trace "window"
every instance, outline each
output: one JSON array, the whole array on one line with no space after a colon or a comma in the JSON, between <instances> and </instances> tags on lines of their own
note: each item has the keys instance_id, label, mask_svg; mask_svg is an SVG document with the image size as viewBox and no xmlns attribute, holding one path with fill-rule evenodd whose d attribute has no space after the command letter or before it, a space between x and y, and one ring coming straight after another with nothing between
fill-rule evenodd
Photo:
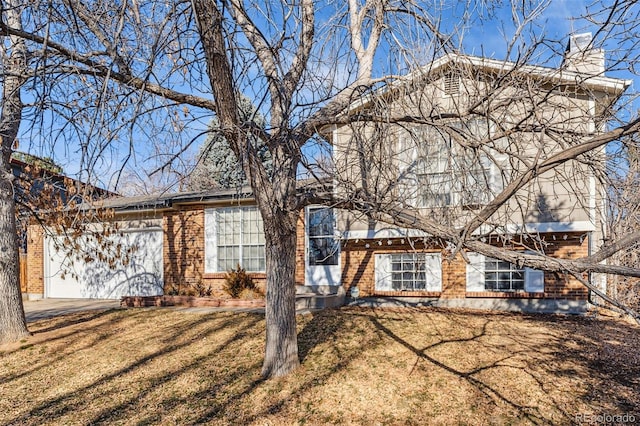
<instances>
[{"instance_id":1,"label":"window","mask_svg":"<svg viewBox=\"0 0 640 426\"><path fill-rule=\"evenodd\" d=\"M529 292L544 292L544 275L543 271L526 268L520 268L511 263L491 258L475 253L468 253L470 262L467 266L467 291L472 292L516 292L520 291Z\"/></svg>"},{"instance_id":2,"label":"window","mask_svg":"<svg viewBox=\"0 0 640 426\"><path fill-rule=\"evenodd\" d=\"M508 262L503 261L491 258L485 258L484 267L484 286L486 291L524 291L524 269Z\"/></svg>"},{"instance_id":3,"label":"window","mask_svg":"<svg viewBox=\"0 0 640 426\"><path fill-rule=\"evenodd\" d=\"M339 257L339 242L335 238L334 232L335 226L335 217L333 209L320 207L312 207L308 209L308 214L307 218L308 222L308 265L338 265Z\"/></svg>"},{"instance_id":4,"label":"window","mask_svg":"<svg viewBox=\"0 0 640 426\"><path fill-rule=\"evenodd\" d=\"M375 290L380 291L441 291L442 286L441 269L441 258L440 253L411 253L383 254L379 254L375 255Z\"/></svg>"},{"instance_id":5,"label":"window","mask_svg":"<svg viewBox=\"0 0 640 426\"><path fill-rule=\"evenodd\" d=\"M399 145L400 159L400 177L403 181L408 200L417 208L431 208L458 205L475 207L489 202L492 194L498 193L503 186L499 168L495 162L502 162L502 156L488 148L482 149L462 146L454 138L474 142L484 139L487 134L486 122L482 120L471 120L466 123L455 122L449 123L447 128L438 128L431 126L417 126L407 132L401 137Z\"/></svg>"},{"instance_id":6,"label":"window","mask_svg":"<svg viewBox=\"0 0 640 426\"><path fill-rule=\"evenodd\" d=\"M451 141L445 137L436 137L429 138L427 133L422 132L420 142L427 142L419 144L417 163L415 169L416 182L418 186L416 207L434 207L451 205L453 201L452 198L454 179L451 166L452 162L451 153Z\"/></svg>"},{"instance_id":7,"label":"window","mask_svg":"<svg viewBox=\"0 0 640 426\"><path fill-rule=\"evenodd\" d=\"M255 272L265 271L265 242L261 215L256 207L235 207L231 208L205 209L205 272L225 272L234 268L239 264L248 271Z\"/></svg>"}]
</instances>

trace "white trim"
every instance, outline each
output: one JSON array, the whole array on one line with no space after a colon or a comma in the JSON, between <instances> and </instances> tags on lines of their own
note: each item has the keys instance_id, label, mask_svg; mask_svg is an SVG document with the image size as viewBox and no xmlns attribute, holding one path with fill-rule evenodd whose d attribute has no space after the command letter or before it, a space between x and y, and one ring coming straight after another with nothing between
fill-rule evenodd
<instances>
[{"instance_id":1,"label":"white trim","mask_svg":"<svg viewBox=\"0 0 640 426\"><path fill-rule=\"evenodd\" d=\"M365 239L388 238L396 238L400 237L405 238L413 237L416 238L427 237L430 235L423 231L413 229L397 228L386 228L377 230L373 229L365 230L345 231L341 233L343 239Z\"/></svg>"},{"instance_id":2,"label":"white trim","mask_svg":"<svg viewBox=\"0 0 640 426\"><path fill-rule=\"evenodd\" d=\"M572 232L591 231L595 230L595 224L591 221L575 221L573 222L554 222L532 223L526 223L526 232Z\"/></svg>"},{"instance_id":3,"label":"white trim","mask_svg":"<svg viewBox=\"0 0 640 426\"><path fill-rule=\"evenodd\" d=\"M589 202L588 211L589 219L594 225L594 229L595 231L596 215L596 193L597 189L596 184L596 179L591 172L588 179L589 189Z\"/></svg>"},{"instance_id":4,"label":"white trim","mask_svg":"<svg viewBox=\"0 0 640 426\"><path fill-rule=\"evenodd\" d=\"M216 273L217 257L217 234L216 230L217 226L217 208L204 208L204 273Z\"/></svg>"},{"instance_id":5,"label":"white trim","mask_svg":"<svg viewBox=\"0 0 640 426\"><path fill-rule=\"evenodd\" d=\"M470 252L466 254L470 262L466 266L466 275L465 273L466 281L465 288L467 292L485 292L485 256L479 253Z\"/></svg>"},{"instance_id":6,"label":"white trim","mask_svg":"<svg viewBox=\"0 0 640 426\"><path fill-rule=\"evenodd\" d=\"M43 294L44 298L48 298L50 293L51 278L50 271L50 262L49 253L50 249L49 244L50 244L49 240L50 236L43 234L43 264L43 275L44 273L43 282Z\"/></svg>"},{"instance_id":7,"label":"white trim","mask_svg":"<svg viewBox=\"0 0 640 426\"><path fill-rule=\"evenodd\" d=\"M393 291L392 285L391 274L391 256L388 252L383 254L374 254L374 287L375 291Z\"/></svg>"},{"instance_id":8,"label":"white trim","mask_svg":"<svg viewBox=\"0 0 640 426\"><path fill-rule=\"evenodd\" d=\"M337 286L341 284L342 272L341 247L339 235L336 230L338 217L336 209L320 205L311 205L305 207L304 212L304 272L305 270L304 283L307 286L314 286L321 285ZM337 245L337 265L309 265L309 212L313 209L330 209L333 215L333 238Z\"/></svg>"},{"instance_id":9,"label":"white trim","mask_svg":"<svg viewBox=\"0 0 640 426\"><path fill-rule=\"evenodd\" d=\"M595 223L591 221L575 221L571 222L543 222L525 223L524 232L531 233L571 232L583 232L594 231L596 228ZM519 224L508 224L499 228L496 232L496 227L487 225L481 226L474 234L492 233L491 234L507 233L511 234L523 232L523 227Z\"/></svg>"},{"instance_id":10,"label":"white trim","mask_svg":"<svg viewBox=\"0 0 640 426\"><path fill-rule=\"evenodd\" d=\"M529 293L544 293L545 289L544 275L544 271L526 267L524 270L524 290Z\"/></svg>"},{"instance_id":11,"label":"white trim","mask_svg":"<svg viewBox=\"0 0 640 426\"><path fill-rule=\"evenodd\" d=\"M151 227L133 228L127 228L118 230L118 232L127 233L132 233L150 231L164 231L162 227L160 226L149 226Z\"/></svg>"},{"instance_id":12,"label":"white trim","mask_svg":"<svg viewBox=\"0 0 640 426\"><path fill-rule=\"evenodd\" d=\"M341 234L343 239L366 239L389 238L410 238L421 238L430 236L431 235L421 230L389 227L390 228L362 230L344 231ZM525 230L530 233L573 232L582 232L595 231L596 229L594 222L588 221L577 221L573 222L555 222L529 223L525 224ZM510 224L500 230L505 233L517 233L522 231L522 225ZM490 231L486 227L482 227L473 234L477 234ZM496 229L491 226L491 230Z\"/></svg>"}]
</instances>

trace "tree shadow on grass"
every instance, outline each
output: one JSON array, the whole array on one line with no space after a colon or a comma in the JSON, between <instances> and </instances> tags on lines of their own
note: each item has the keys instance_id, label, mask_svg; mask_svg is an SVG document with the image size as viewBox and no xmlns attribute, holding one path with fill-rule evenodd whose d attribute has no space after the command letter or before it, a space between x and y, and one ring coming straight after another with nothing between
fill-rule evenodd
<instances>
[{"instance_id":1,"label":"tree shadow on grass","mask_svg":"<svg viewBox=\"0 0 640 426\"><path fill-rule=\"evenodd\" d=\"M395 310L348 308L315 312L312 317L300 317L299 352L303 367L286 378L263 381L260 376L261 347L264 343L264 317L260 315L203 316L195 320L184 321L172 326L156 340L164 343L161 348L131 361L116 371L42 402L27 413L13 417L9 423L34 424L41 420L55 421L72 412L86 410L82 422L88 424L126 423L155 424L252 423L269 416L285 416L290 423L297 421L340 422L340 415L319 410L309 415L301 406L320 392L325 383L337 384L335 378L348 377L354 361L369 351L380 353L380 349L393 346L395 353L411 354L417 360L409 375L415 385L432 379L426 365L458 379L483 396L488 407L476 416L488 415L493 405L525 422L540 424L555 422L572 423L576 413L566 412L577 405L566 402L567 393L555 393L556 378L593 375L594 394L574 395L587 402L610 383L618 395L606 397L612 401L610 405L594 405L594 410L614 405L615 410L636 411L640 404L637 390L639 366L625 366L623 360L609 359L605 342L613 336L618 340L610 345L624 345L629 352L640 331L607 322L591 322L584 318L489 313L434 309L404 308ZM547 396L529 403L526 394L518 395L506 379L499 377L506 371L522 378L524 384L536 387ZM194 354L183 362L155 371L152 366L189 354ZM91 409L92 401L84 395L97 395L105 405L98 410ZM192 342L204 338L210 339L211 346L191 346ZM348 419L357 422L371 421L368 414ZM473 350L481 351L485 355L474 358ZM191 386L182 382L195 379L199 381ZM567 357L569 362L558 362L559 357ZM612 365L599 372L604 362ZM584 351L588 346L596 346L596 350ZM616 376L614 368L623 369ZM556 412L552 417L546 409Z\"/></svg>"},{"instance_id":2,"label":"tree shadow on grass","mask_svg":"<svg viewBox=\"0 0 640 426\"><path fill-rule=\"evenodd\" d=\"M34 407L25 413L9 420L8 424L37 424L44 419L56 419L72 411L81 409L74 401L81 400L83 404L92 404L83 398L85 394L98 387L109 384L119 378L147 365L158 358L176 353L188 347L192 343L191 339L177 344L169 344L136 360L128 365L78 388L62 393L55 397L50 398ZM147 388L141 390L134 394L132 398L121 404L111 407L100 413L91 421L84 422L88 425L112 419L127 420L118 414L124 414L123 407L130 407L147 392L155 389L157 385L171 380L180 371L168 371L147 381ZM210 337L218 331L234 326L238 326L238 321L242 322L242 329L250 330L263 319L259 315L245 316L245 320L239 320L235 315L230 315L215 327L208 328L205 332L200 334L199 338ZM178 341L187 333L196 328L211 321L211 316L203 315L195 321L185 322L182 326L172 328L172 333L166 336L167 342ZM222 342L216 346L220 347L234 340L237 336L231 336L228 342ZM92 345L88 345L77 350L84 350ZM199 359L190 364L197 366ZM114 388L111 392L117 392Z\"/></svg>"},{"instance_id":3,"label":"tree shadow on grass","mask_svg":"<svg viewBox=\"0 0 640 426\"><path fill-rule=\"evenodd\" d=\"M242 325L242 331L232 335L224 341L214 343L216 348L206 354L195 358L189 363L171 371L164 371L160 374L151 377L141 384L141 389L130 398L114 406L109 406L93 417L87 424L112 423L127 420L128 416L127 410L138 401L146 397L157 388L162 386L174 380L179 376L190 371L198 371L209 362L213 362L217 355L233 344L246 338L255 337L251 330L261 319L258 315ZM224 385L234 383L244 377L252 371L259 371L260 363L253 363L248 370L238 369L225 375L224 383L218 384L217 388L208 388L202 391L186 396L173 396L162 401L162 411L170 411L177 406L186 405L195 401L200 401L218 393ZM152 412L143 420L137 422L142 424L163 423L162 414L157 412ZM262 377L250 382L249 386L240 395L234 395L231 401L249 393L262 382ZM220 405L212 407L211 417L215 417L224 407L225 403ZM208 336L232 324L227 323L205 334ZM172 351L186 349L186 347L172 349ZM194 424L203 424L202 420ZM167 354L162 352L162 356Z\"/></svg>"},{"instance_id":4,"label":"tree shadow on grass","mask_svg":"<svg viewBox=\"0 0 640 426\"><path fill-rule=\"evenodd\" d=\"M513 401L497 389L479 379L473 377L480 372L502 366L504 361L512 358L514 354L501 357L489 364L467 370L466 371L453 367L447 363L437 359L436 357L430 356L428 352L436 347L453 343L466 343L479 340L487 336L487 328L490 322L488 319L484 320L479 331L474 333L471 337L451 339L442 339L437 342L424 346L418 347L399 336L393 331L389 327L385 326L383 321L376 315L370 315L369 318L376 329L417 356L420 359L428 362L447 372L464 380L474 387L491 400L496 399L517 410L520 416L530 421L535 424L543 423L546 421L541 414L536 412L540 409L534 406L523 406Z\"/></svg>"},{"instance_id":5,"label":"tree shadow on grass","mask_svg":"<svg viewBox=\"0 0 640 426\"><path fill-rule=\"evenodd\" d=\"M334 340L339 337L341 332L347 327L343 319L340 315L336 315L334 310L323 310L312 314L311 320L306 323L298 334L298 351L300 362L304 363L310 353L315 348L330 340Z\"/></svg>"},{"instance_id":6,"label":"tree shadow on grass","mask_svg":"<svg viewBox=\"0 0 640 426\"><path fill-rule=\"evenodd\" d=\"M64 315L56 315L56 317L53 325L45 328L39 328L30 332L34 335L40 334L60 329L66 328L70 326L82 323L91 322L102 317L109 315L115 311L120 309L112 308L98 311L91 311L91 314L87 311L83 311L71 313ZM51 318L42 318L35 321L39 321L46 320L47 322L51 322ZM38 324L30 324L30 329L33 329ZM56 312L53 309L52 312Z\"/></svg>"},{"instance_id":7,"label":"tree shadow on grass","mask_svg":"<svg viewBox=\"0 0 640 426\"><path fill-rule=\"evenodd\" d=\"M103 339L119 332L118 324L124 320L129 319L133 316L142 316L142 312L134 313L126 318L112 315L119 311L114 309L91 314L84 312L74 313L59 317L63 321L58 321L51 327L33 332L36 340L20 345L15 345L14 349L2 351L2 355L9 355L14 352L32 348L36 345L43 345L52 344L72 337L79 339L83 337L87 338L84 344L75 348L75 352L91 348ZM59 351L53 356L46 357L41 362L22 368L14 374L0 375L0 383L8 383L34 373L47 367L51 364L64 359L68 355L63 351ZM58 330L62 330L53 336L40 339L38 335ZM81 324L85 324L83 328L73 327ZM102 319L106 322L94 322ZM109 331L104 331L107 324ZM66 331L67 327L72 329ZM69 317L67 321L63 319Z\"/></svg>"}]
</instances>

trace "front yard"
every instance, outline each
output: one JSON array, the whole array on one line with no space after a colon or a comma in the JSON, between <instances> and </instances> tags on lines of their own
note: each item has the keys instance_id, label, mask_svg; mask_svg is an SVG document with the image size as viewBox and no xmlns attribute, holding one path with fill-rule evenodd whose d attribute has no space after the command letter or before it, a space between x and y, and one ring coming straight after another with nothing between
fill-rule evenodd
<instances>
[{"instance_id":1,"label":"front yard","mask_svg":"<svg viewBox=\"0 0 640 426\"><path fill-rule=\"evenodd\" d=\"M264 340L264 319L262 315L231 313L198 314L165 309L131 309L74 314L30 324L35 336L16 345L0 347L0 424L32 425L49 424L405 424L568 424L601 416L626 416L640 422L640 328L612 318L563 317L428 309L376 310L348 308L298 316L301 368L289 377L262 382L259 378Z\"/></svg>"}]
</instances>

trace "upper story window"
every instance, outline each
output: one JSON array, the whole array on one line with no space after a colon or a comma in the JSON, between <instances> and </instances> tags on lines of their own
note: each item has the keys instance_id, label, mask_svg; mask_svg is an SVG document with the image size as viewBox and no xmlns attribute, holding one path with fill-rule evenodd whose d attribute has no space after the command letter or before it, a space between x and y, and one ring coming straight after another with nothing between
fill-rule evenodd
<instances>
[{"instance_id":1,"label":"upper story window","mask_svg":"<svg viewBox=\"0 0 640 426\"><path fill-rule=\"evenodd\" d=\"M489 156L489 149L467 147L460 143L444 128L440 129L430 126L416 126L401 136L400 146L401 178L406 183L411 204L418 208L430 208L459 205L464 206L476 206L485 204L490 201L491 196L503 188L501 170L495 165L498 156ZM470 142L485 139L488 134L486 123L481 120L472 120L466 123L456 122L448 124L449 132L455 132L460 139Z\"/></svg>"},{"instance_id":2,"label":"upper story window","mask_svg":"<svg viewBox=\"0 0 640 426\"><path fill-rule=\"evenodd\" d=\"M253 272L265 272L265 241L262 218L256 206L250 207L237 207L210 209L205 209L205 272L225 272L235 268L238 264L248 271Z\"/></svg>"}]
</instances>

